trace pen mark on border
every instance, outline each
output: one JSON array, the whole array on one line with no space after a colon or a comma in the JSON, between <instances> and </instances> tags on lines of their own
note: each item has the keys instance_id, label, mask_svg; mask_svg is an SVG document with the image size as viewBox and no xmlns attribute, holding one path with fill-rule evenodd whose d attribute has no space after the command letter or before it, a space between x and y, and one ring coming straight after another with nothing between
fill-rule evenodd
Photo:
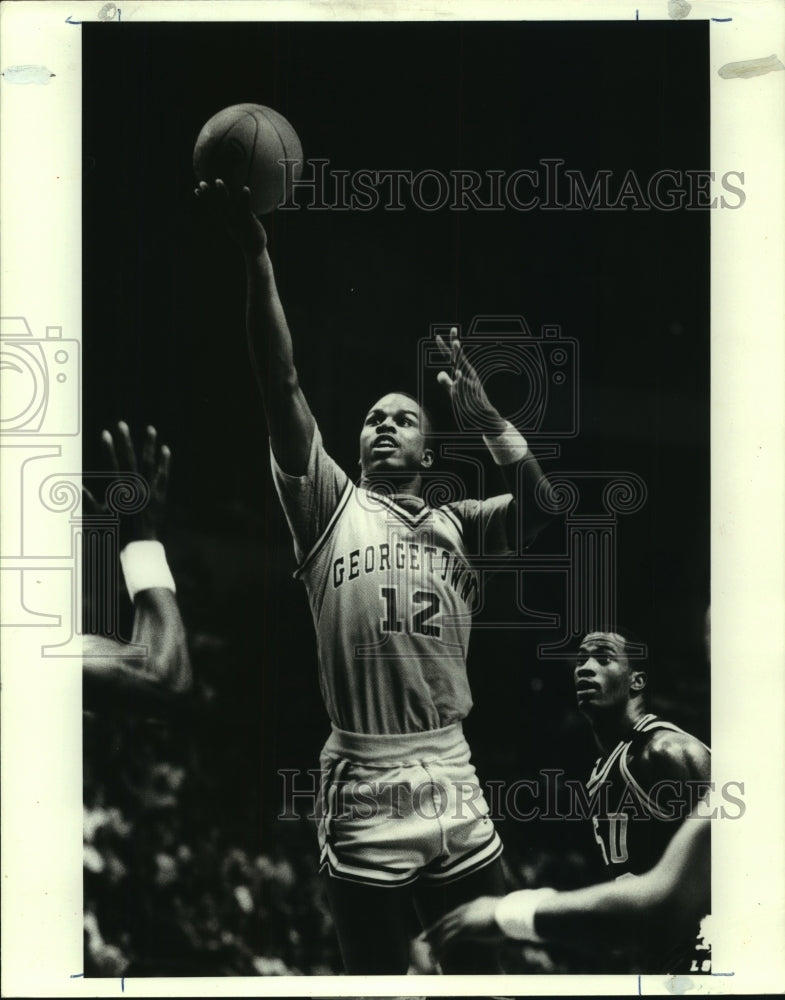
<instances>
[{"instance_id":1,"label":"pen mark on border","mask_svg":"<svg viewBox=\"0 0 785 1000\"><path fill-rule=\"evenodd\" d=\"M733 79L737 78L744 79L766 74L770 72L785 70L785 66L774 53L773 54L766 57L729 62L720 67L718 71L719 76L724 79Z\"/></svg>"},{"instance_id":2,"label":"pen mark on border","mask_svg":"<svg viewBox=\"0 0 785 1000\"><path fill-rule=\"evenodd\" d=\"M681 995L690 990L695 989L695 985L689 976L679 975L675 975L665 980L665 988L672 994L677 995Z\"/></svg>"},{"instance_id":3,"label":"pen mark on border","mask_svg":"<svg viewBox=\"0 0 785 1000\"><path fill-rule=\"evenodd\" d=\"M114 21L121 22L122 10L113 3L109 2L104 4L97 14L97 20L105 22ZM83 21L73 19L71 15L68 15L65 20L66 24L81 25Z\"/></svg>"},{"instance_id":4,"label":"pen mark on border","mask_svg":"<svg viewBox=\"0 0 785 1000\"><path fill-rule=\"evenodd\" d=\"M668 0L668 16L675 20L679 20L687 17L691 10L691 4L686 1L688 0Z\"/></svg>"},{"instance_id":5,"label":"pen mark on border","mask_svg":"<svg viewBox=\"0 0 785 1000\"><path fill-rule=\"evenodd\" d=\"M32 84L47 85L55 75L45 66L30 64L24 64L7 67L1 74L8 83L19 84Z\"/></svg>"}]
</instances>

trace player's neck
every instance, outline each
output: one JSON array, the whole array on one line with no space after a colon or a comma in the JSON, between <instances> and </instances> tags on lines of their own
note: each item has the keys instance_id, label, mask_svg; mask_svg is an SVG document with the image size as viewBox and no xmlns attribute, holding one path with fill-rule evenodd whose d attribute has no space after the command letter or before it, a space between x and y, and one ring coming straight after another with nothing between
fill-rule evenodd
<instances>
[{"instance_id":1,"label":"player's neck","mask_svg":"<svg viewBox=\"0 0 785 1000\"><path fill-rule=\"evenodd\" d=\"M646 713L645 707L638 701L629 701L619 711L610 715L595 717L592 721L592 727L596 741L603 754L607 754L621 741L630 738L636 724Z\"/></svg>"},{"instance_id":2,"label":"player's neck","mask_svg":"<svg viewBox=\"0 0 785 1000\"><path fill-rule=\"evenodd\" d=\"M379 492L385 495L393 497L400 496L421 497L422 491L422 478L419 474L405 475L398 474L394 475L381 473L374 475L363 473L360 479L360 487L375 492Z\"/></svg>"}]
</instances>

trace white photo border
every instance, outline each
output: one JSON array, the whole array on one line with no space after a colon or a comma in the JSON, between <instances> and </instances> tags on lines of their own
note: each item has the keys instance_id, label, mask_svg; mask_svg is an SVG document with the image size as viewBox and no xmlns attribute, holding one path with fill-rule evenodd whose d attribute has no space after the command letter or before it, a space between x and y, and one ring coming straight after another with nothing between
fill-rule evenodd
<instances>
[{"instance_id":1,"label":"white photo border","mask_svg":"<svg viewBox=\"0 0 785 1000\"><path fill-rule=\"evenodd\" d=\"M745 204L741 210L712 215L712 718L715 776L744 778L747 815L738 823L716 823L713 832L714 971L710 981L676 985L670 977L500 977L480 982L471 977L349 979L345 977L85 980L82 974L81 753L81 662L78 654L56 659L40 656L43 614L59 616L65 628L76 583L69 575L74 538L27 493L27 477L37 457L55 459L57 472L77 482L81 467L81 436L47 427L33 439L3 441L1 459L3 524L2 823L3 995L10 996L292 996L375 995L655 995L675 992L766 993L785 990L785 893L783 779L785 755L785 546L783 542L785 411L784 203L785 151L785 74L778 70L754 75L719 75L722 66L770 56L785 36L785 8L780 2L591 2L465 2L421 4L379 1L365 9L347 0L326 4L302 0L236 3L165 2L105 4L80 2L3 2L0 38L2 161L1 205L2 317L24 317L36 340L58 326L64 340L79 340L81 327L81 22L121 18L126 21L339 20L676 20L681 17L711 20L711 170L744 170ZM53 619L46 621L46 642L60 642ZM67 410L81 401L64 396L58 404Z\"/></svg>"}]
</instances>

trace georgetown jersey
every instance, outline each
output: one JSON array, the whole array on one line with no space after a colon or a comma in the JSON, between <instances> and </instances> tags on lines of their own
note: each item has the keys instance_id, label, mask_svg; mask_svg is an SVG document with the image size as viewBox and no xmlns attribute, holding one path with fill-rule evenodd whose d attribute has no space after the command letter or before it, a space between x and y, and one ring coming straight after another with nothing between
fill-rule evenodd
<instances>
[{"instance_id":1,"label":"georgetown jersey","mask_svg":"<svg viewBox=\"0 0 785 1000\"><path fill-rule=\"evenodd\" d=\"M481 501L465 500L432 509L416 497L385 497L354 485L324 451L317 430L304 477L286 476L273 460L274 479L291 529L300 566L295 573L306 585L317 637L321 688L330 720L339 730L362 733L411 733L445 727L466 717L472 703L465 669L472 612L478 605L480 582L467 557L483 537L483 551L488 554L508 551L505 526L511 495Z\"/></svg>"}]
</instances>

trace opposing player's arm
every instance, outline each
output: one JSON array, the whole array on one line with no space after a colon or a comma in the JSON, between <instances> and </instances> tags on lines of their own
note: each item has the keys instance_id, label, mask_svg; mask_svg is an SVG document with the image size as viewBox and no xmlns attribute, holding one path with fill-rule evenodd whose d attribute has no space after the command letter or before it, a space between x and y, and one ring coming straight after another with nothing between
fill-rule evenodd
<instances>
[{"instance_id":1,"label":"opposing player's arm","mask_svg":"<svg viewBox=\"0 0 785 1000\"><path fill-rule=\"evenodd\" d=\"M315 427L315 421L300 386L294 359L293 343L276 285L272 263L267 248L267 236L263 225L253 213L248 187L236 194L230 192L220 179L212 185L201 182L195 193L200 199L209 203L243 253L246 273L246 325L251 363L263 400L273 453L281 469L290 475L299 476L305 472Z\"/></svg>"},{"instance_id":2,"label":"opposing player's arm","mask_svg":"<svg viewBox=\"0 0 785 1000\"><path fill-rule=\"evenodd\" d=\"M459 939L501 940L507 938L568 944L583 947L634 946L642 940L677 941L692 930L709 909L710 863L710 820L692 815L682 824L655 868L640 877L618 880L573 891L523 890L502 898L482 897L452 911L427 930L425 934L437 951Z\"/></svg>"},{"instance_id":3,"label":"opposing player's arm","mask_svg":"<svg viewBox=\"0 0 785 1000\"><path fill-rule=\"evenodd\" d=\"M83 642L83 695L85 708L156 711L176 701L192 688L192 674L185 629L176 600L174 583L160 539L165 507L170 458L167 446L158 447L156 429L150 426L146 430L139 468L127 424L120 422L114 438L107 430L102 433L102 444L108 473L142 475L149 492L148 504L140 512L120 518L121 562L128 590L134 603L134 622L131 643L145 650L133 656L129 651L131 647L112 638L98 635L85 635ZM105 506L84 489L84 505L94 513L105 513Z\"/></svg>"},{"instance_id":4,"label":"opposing player's arm","mask_svg":"<svg viewBox=\"0 0 785 1000\"><path fill-rule=\"evenodd\" d=\"M495 462L499 468L513 501L508 508L507 534L511 549L528 544L552 516L543 507L543 500L547 506L549 485L544 473L522 434L508 421L503 418L488 397L483 385L472 364L468 361L454 327L450 333L449 346L440 335L436 338L445 360L451 368L451 374L446 371L439 372L438 381L449 394L456 414L460 414L462 425L471 426L481 432Z\"/></svg>"},{"instance_id":5,"label":"opposing player's arm","mask_svg":"<svg viewBox=\"0 0 785 1000\"><path fill-rule=\"evenodd\" d=\"M131 644L145 646L145 653L138 655L129 655L129 646L107 637L86 635L83 642L83 695L85 708L125 710L157 713L177 702L192 689L192 675L185 630L174 593L168 589L153 587L138 592L134 599L134 622Z\"/></svg>"}]
</instances>

